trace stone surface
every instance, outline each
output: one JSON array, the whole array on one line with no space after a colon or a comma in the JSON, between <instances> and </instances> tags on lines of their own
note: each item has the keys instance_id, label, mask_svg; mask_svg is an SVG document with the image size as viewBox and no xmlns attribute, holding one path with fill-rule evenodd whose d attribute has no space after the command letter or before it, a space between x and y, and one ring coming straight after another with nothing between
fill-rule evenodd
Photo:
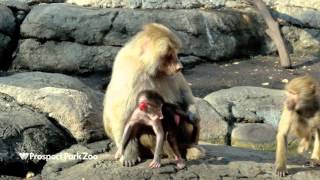
<instances>
[{"instance_id":1,"label":"stone surface","mask_svg":"<svg viewBox=\"0 0 320 180\"><path fill-rule=\"evenodd\" d=\"M71 74L82 74L101 71L104 72L110 72L112 67L112 63L115 56L119 48L115 47L103 46L89 46L76 43L68 42L61 42L49 41L42 43L33 39L28 39L20 42L19 51L14 61L13 60L12 68L17 69L27 69L35 71L56 72Z\"/></svg>"},{"instance_id":2,"label":"stone surface","mask_svg":"<svg viewBox=\"0 0 320 180\"><path fill-rule=\"evenodd\" d=\"M12 11L8 8L4 6L0 5L0 32L5 35L10 36L14 35L16 26L15 19L13 14Z\"/></svg>"},{"instance_id":3,"label":"stone surface","mask_svg":"<svg viewBox=\"0 0 320 180\"><path fill-rule=\"evenodd\" d=\"M303 29L292 26L285 26L281 28L282 33L283 33L286 40L289 41L289 47L292 51L293 53L297 54L308 55L312 55L319 56L320 54L320 48L319 50L320 44L320 30L316 29L311 29L305 28Z\"/></svg>"},{"instance_id":4,"label":"stone surface","mask_svg":"<svg viewBox=\"0 0 320 180\"><path fill-rule=\"evenodd\" d=\"M243 124L235 124L235 126L231 134L231 145L237 147L241 147L254 149L261 150L275 150L276 128L268 124L258 123L245 123Z\"/></svg>"},{"instance_id":5,"label":"stone surface","mask_svg":"<svg viewBox=\"0 0 320 180\"><path fill-rule=\"evenodd\" d=\"M0 69L6 69L9 62L10 57L13 50L13 39L16 32L16 25L15 18L12 11L8 8L7 7L0 4Z\"/></svg>"},{"instance_id":6,"label":"stone surface","mask_svg":"<svg viewBox=\"0 0 320 180\"><path fill-rule=\"evenodd\" d=\"M67 3L78 4L76 5L85 6L99 7L108 8L113 7L133 8L154 9L184 9L204 7L209 8L217 8L222 6L225 4L226 0L214 0L216 1L208 0L142 0L144 1L138 0L66 0Z\"/></svg>"},{"instance_id":7,"label":"stone surface","mask_svg":"<svg viewBox=\"0 0 320 180\"><path fill-rule=\"evenodd\" d=\"M156 9L180 9L201 8L217 8L225 6L228 7L234 7L235 4L243 6L243 5L247 5L238 0L179 0L122 0L66 0L65 2L74 4L82 6L88 6L104 8L113 8L117 7L128 8ZM263 0L267 5L272 6L292 6L309 8L320 9L320 4L318 0L307 0L309 1L301 0ZM22 1L27 1L25 0L19 0Z\"/></svg>"},{"instance_id":8,"label":"stone surface","mask_svg":"<svg viewBox=\"0 0 320 180\"><path fill-rule=\"evenodd\" d=\"M202 62L204 61L202 60L198 57L194 56L183 56L179 58L179 59L183 65L184 68L188 68L188 69L193 67L201 63Z\"/></svg>"},{"instance_id":9,"label":"stone surface","mask_svg":"<svg viewBox=\"0 0 320 180\"><path fill-rule=\"evenodd\" d=\"M58 124L62 126L68 133L78 141L86 141L100 139L104 136L104 132L102 122L102 104L103 94L92 90L77 79L65 75L36 72L32 73L21 73L10 76L0 78L0 92L8 95L16 99L18 104L30 106L45 114Z\"/></svg>"},{"instance_id":10,"label":"stone surface","mask_svg":"<svg viewBox=\"0 0 320 180\"><path fill-rule=\"evenodd\" d=\"M309 1L301 0L263 0L270 6L275 6L279 5L284 6L292 6L310 8L316 9L320 10L320 2L317 0L307 0Z\"/></svg>"},{"instance_id":11,"label":"stone surface","mask_svg":"<svg viewBox=\"0 0 320 180\"><path fill-rule=\"evenodd\" d=\"M8 7L13 10L21 10L27 12L29 12L31 8L30 7L28 4L22 1L16 0L0 0L0 4Z\"/></svg>"},{"instance_id":12,"label":"stone surface","mask_svg":"<svg viewBox=\"0 0 320 180\"><path fill-rule=\"evenodd\" d=\"M89 144L82 145L78 144L74 145L69 148L62 151L56 154L55 153L56 157L62 157L54 159L54 158L48 160L43 168L42 172L42 175L48 175L52 173L56 173L63 170L71 167L86 160L93 160L97 159L97 154L103 153L109 151L111 147L114 147L114 144L109 140L105 140L103 141L99 141Z\"/></svg>"},{"instance_id":13,"label":"stone surface","mask_svg":"<svg viewBox=\"0 0 320 180\"><path fill-rule=\"evenodd\" d=\"M52 40L69 41L73 41L84 44L101 44L104 36L110 29L112 24L112 20L116 17L117 11L113 10L99 10L84 8L76 6L65 4L42 4L44 5L39 5L32 9L21 26L21 35L24 37Z\"/></svg>"},{"instance_id":14,"label":"stone surface","mask_svg":"<svg viewBox=\"0 0 320 180\"><path fill-rule=\"evenodd\" d=\"M264 88L258 87L240 86L228 89L220 90L207 95L204 99L212 105L217 111L220 114L226 119L233 121L240 122L264 122L272 125L277 128L278 121L280 117L284 95L284 91Z\"/></svg>"},{"instance_id":15,"label":"stone surface","mask_svg":"<svg viewBox=\"0 0 320 180\"><path fill-rule=\"evenodd\" d=\"M20 104L13 98L0 92L0 174L25 175L29 165L43 163L36 159L24 159L18 155L21 153L48 154L58 153L57 152L69 146L74 142L73 138L66 133L63 128L62 128L53 121L45 114L30 106Z\"/></svg>"},{"instance_id":16,"label":"stone surface","mask_svg":"<svg viewBox=\"0 0 320 180\"><path fill-rule=\"evenodd\" d=\"M41 172L44 172L33 179L107 179L276 179L273 166L274 158L274 153L270 152L264 152L244 149L224 146L206 144L208 145L201 145L207 150L207 156L201 160L187 161L187 168L177 171L172 159L164 159L162 167L158 169L151 169L147 167L150 160L144 161L136 166L128 168L120 166L119 162L113 160L113 154L109 153L99 154L97 159L78 163L70 167L62 168L61 171L47 173L46 168ZM302 166L306 159L290 156L288 168L290 175L282 179L297 179L304 175L304 176L315 180L320 174L319 168L303 167Z\"/></svg>"},{"instance_id":17,"label":"stone surface","mask_svg":"<svg viewBox=\"0 0 320 180\"><path fill-rule=\"evenodd\" d=\"M314 9L315 8L310 8L291 6L281 6L279 5L274 8L278 17L292 24L304 27L315 28L320 28L320 10Z\"/></svg>"},{"instance_id":18,"label":"stone surface","mask_svg":"<svg viewBox=\"0 0 320 180\"><path fill-rule=\"evenodd\" d=\"M217 144L227 144L228 124L217 112L209 103L202 99L198 98L197 97L196 104L201 119L200 126L201 130L200 131L200 140Z\"/></svg>"},{"instance_id":19,"label":"stone surface","mask_svg":"<svg viewBox=\"0 0 320 180\"><path fill-rule=\"evenodd\" d=\"M19 4L24 3L29 5L33 5L41 3L61 3L65 1L66 0L0 0L0 3L14 3ZM10 1L12 2L7 2Z\"/></svg>"}]
</instances>

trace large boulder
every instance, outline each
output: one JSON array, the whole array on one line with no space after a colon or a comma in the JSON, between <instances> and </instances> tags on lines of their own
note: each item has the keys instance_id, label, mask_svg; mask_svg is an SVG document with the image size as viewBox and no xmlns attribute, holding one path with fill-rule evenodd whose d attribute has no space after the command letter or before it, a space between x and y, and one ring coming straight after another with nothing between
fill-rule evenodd
<instances>
[{"instance_id":1,"label":"large boulder","mask_svg":"<svg viewBox=\"0 0 320 180\"><path fill-rule=\"evenodd\" d=\"M274 11L277 18L280 18L292 24L302 27L319 28L320 26L320 11L319 13L320 7L320 2L317 0L307 0L309 1L301 0L264 0Z\"/></svg>"},{"instance_id":2,"label":"large boulder","mask_svg":"<svg viewBox=\"0 0 320 180\"><path fill-rule=\"evenodd\" d=\"M41 3L61 3L65 1L66 0L0 0L0 2L6 4L6 3L10 4L12 3L16 4L20 4L25 3L23 4L33 5Z\"/></svg>"},{"instance_id":3,"label":"large boulder","mask_svg":"<svg viewBox=\"0 0 320 180\"><path fill-rule=\"evenodd\" d=\"M111 148L115 146L111 141L112 140L105 140L87 144L78 144L74 145L69 148L62 151L54 155L57 157L61 157L59 158L52 158L48 160L42 170L41 174L44 175L48 175L53 173L57 173L65 169L69 168L86 160L97 160L98 156L98 154L104 153L110 151Z\"/></svg>"},{"instance_id":4,"label":"large boulder","mask_svg":"<svg viewBox=\"0 0 320 180\"><path fill-rule=\"evenodd\" d=\"M3 69L7 68L9 62L11 58L10 57L13 50L14 37L16 33L16 26L15 17L12 11L8 8L0 4L0 70Z\"/></svg>"},{"instance_id":5,"label":"large boulder","mask_svg":"<svg viewBox=\"0 0 320 180\"><path fill-rule=\"evenodd\" d=\"M21 26L21 33L22 37L34 38L46 40L73 41L84 44L102 44L103 39L105 34L109 32L112 26L112 22L117 14L117 10L100 10L85 8L80 7L66 4L41 4L33 8L31 12L30 12Z\"/></svg>"},{"instance_id":6,"label":"large boulder","mask_svg":"<svg viewBox=\"0 0 320 180\"><path fill-rule=\"evenodd\" d=\"M228 122L225 121L222 116L218 114L216 110L207 102L203 99L197 98L196 103L197 108L201 119L200 126L201 130L200 131L200 140L207 142L210 142L216 144L227 144L228 142L227 136L229 132L228 131Z\"/></svg>"},{"instance_id":7,"label":"large boulder","mask_svg":"<svg viewBox=\"0 0 320 180\"><path fill-rule=\"evenodd\" d=\"M232 132L231 137L231 145L234 146L239 147L250 148L260 150L275 150L276 130L276 128L268 124L260 123L238 123L240 124L236 124Z\"/></svg>"},{"instance_id":8,"label":"large boulder","mask_svg":"<svg viewBox=\"0 0 320 180\"><path fill-rule=\"evenodd\" d=\"M283 33L285 38L288 42L289 43L289 47L292 51L294 54L311 55L319 56L320 54L320 31L319 29L315 29L305 28L304 29L295 27L296 26L285 26L281 28L282 33Z\"/></svg>"},{"instance_id":9,"label":"large boulder","mask_svg":"<svg viewBox=\"0 0 320 180\"><path fill-rule=\"evenodd\" d=\"M90 46L76 43L68 42L61 42L49 41L42 43L34 39L28 39L20 41L19 52L13 63L12 67L15 69L25 69L42 71L47 72L58 72L70 74L74 73L78 74L82 74L101 71L105 72L107 71L111 71L113 59L118 49L119 48L114 47L102 46Z\"/></svg>"},{"instance_id":10,"label":"large boulder","mask_svg":"<svg viewBox=\"0 0 320 180\"><path fill-rule=\"evenodd\" d=\"M23 153L31 153L41 155L56 153L75 142L73 138L60 126L51 118L37 109L31 106L23 105L17 102L17 100L5 94L0 93L0 174L9 174L13 175L24 176L29 168L32 167L36 170L41 167L42 162L38 159L28 159L21 154Z\"/></svg>"},{"instance_id":11,"label":"large boulder","mask_svg":"<svg viewBox=\"0 0 320 180\"><path fill-rule=\"evenodd\" d=\"M35 72L31 73L21 73L10 76L0 78L0 92L14 98L20 106L26 105L38 110L43 113L54 122L62 127L71 136L80 142L100 139L104 137L104 132L102 122L102 104L103 94L92 90L77 79L65 75Z\"/></svg>"},{"instance_id":12,"label":"large boulder","mask_svg":"<svg viewBox=\"0 0 320 180\"><path fill-rule=\"evenodd\" d=\"M284 98L284 91L258 87L242 86L234 87L229 89L225 89L214 92L206 96L204 99L208 102L226 119L231 119L236 122L264 122L272 125L276 127L280 118L281 111L282 107L282 103Z\"/></svg>"}]
</instances>

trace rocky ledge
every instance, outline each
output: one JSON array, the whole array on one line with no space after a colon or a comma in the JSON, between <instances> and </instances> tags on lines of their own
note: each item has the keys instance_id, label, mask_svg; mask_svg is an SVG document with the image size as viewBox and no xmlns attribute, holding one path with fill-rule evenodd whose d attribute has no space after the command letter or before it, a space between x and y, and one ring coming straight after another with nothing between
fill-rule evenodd
<instances>
[{"instance_id":1,"label":"rocky ledge","mask_svg":"<svg viewBox=\"0 0 320 180\"><path fill-rule=\"evenodd\" d=\"M274 173L273 163L274 161L274 153L270 152L263 152L220 145L204 144L200 145L207 150L207 156L200 160L188 161L185 169L177 171L173 161L169 159L163 160L163 166L158 169L150 169L147 167L150 160L146 160L134 167L124 167L117 161L113 160L113 153L107 152L98 154L102 144L107 144L104 140L102 142L93 144L90 146L84 146L76 145L59 153L61 154L83 152L96 154L97 159L84 161L60 161L52 160L47 162L40 175L37 175L34 179L110 179L197 179L221 179L225 180L230 179L276 179L277 177ZM282 179L317 179L320 175L320 168L304 166L307 160L302 157L292 156L289 159L289 165L288 167L289 175Z\"/></svg>"}]
</instances>

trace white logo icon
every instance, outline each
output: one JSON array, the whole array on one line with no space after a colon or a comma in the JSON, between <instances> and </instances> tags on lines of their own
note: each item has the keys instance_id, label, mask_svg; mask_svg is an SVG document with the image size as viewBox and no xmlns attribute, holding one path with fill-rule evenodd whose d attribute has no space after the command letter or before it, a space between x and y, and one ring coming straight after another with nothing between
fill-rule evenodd
<instances>
[{"instance_id":1,"label":"white logo icon","mask_svg":"<svg viewBox=\"0 0 320 180\"><path fill-rule=\"evenodd\" d=\"M29 154L30 153L18 153L20 157L22 160L26 160L28 158Z\"/></svg>"}]
</instances>

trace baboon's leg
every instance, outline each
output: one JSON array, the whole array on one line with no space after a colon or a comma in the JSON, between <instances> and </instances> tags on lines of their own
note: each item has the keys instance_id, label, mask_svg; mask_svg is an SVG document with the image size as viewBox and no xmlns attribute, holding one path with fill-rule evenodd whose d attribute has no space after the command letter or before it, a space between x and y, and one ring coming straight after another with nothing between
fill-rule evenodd
<instances>
[{"instance_id":1,"label":"baboon's leg","mask_svg":"<svg viewBox=\"0 0 320 180\"><path fill-rule=\"evenodd\" d=\"M142 134L139 140L143 147L149 149L153 154L155 149L156 143L156 139L155 135L149 134ZM167 140L166 139L163 146L163 150L161 154L163 154L169 157L169 158L174 157L174 153Z\"/></svg>"},{"instance_id":2,"label":"baboon's leg","mask_svg":"<svg viewBox=\"0 0 320 180\"><path fill-rule=\"evenodd\" d=\"M314 148L311 156L311 161L313 165L318 165L319 167L320 163L320 129L317 129L315 132Z\"/></svg>"},{"instance_id":3,"label":"baboon's leg","mask_svg":"<svg viewBox=\"0 0 320 180\"><path fill-rule=\"evenodd\" d=\"M300 140L299 145L297 150L299 154L301 154L309 149L311 137L310 135L306 137L304 137Z\"/></svg>"},{"instance_id":4,"label":"baboon's leg","mask_svg":"<svg viewBox=\"0 0 320 180\"><path fill-rule=\"evenodd\" d=\"M287 163L287 135L288 135L291 124L293 122L292 118L296 118L292 112L290 111L285 107L280 120L278 127L277 137L276 158L275 167L276 165L276 174L282 177L286 175L287 173L286 165Z\"/></svg>"}]
</instances>

